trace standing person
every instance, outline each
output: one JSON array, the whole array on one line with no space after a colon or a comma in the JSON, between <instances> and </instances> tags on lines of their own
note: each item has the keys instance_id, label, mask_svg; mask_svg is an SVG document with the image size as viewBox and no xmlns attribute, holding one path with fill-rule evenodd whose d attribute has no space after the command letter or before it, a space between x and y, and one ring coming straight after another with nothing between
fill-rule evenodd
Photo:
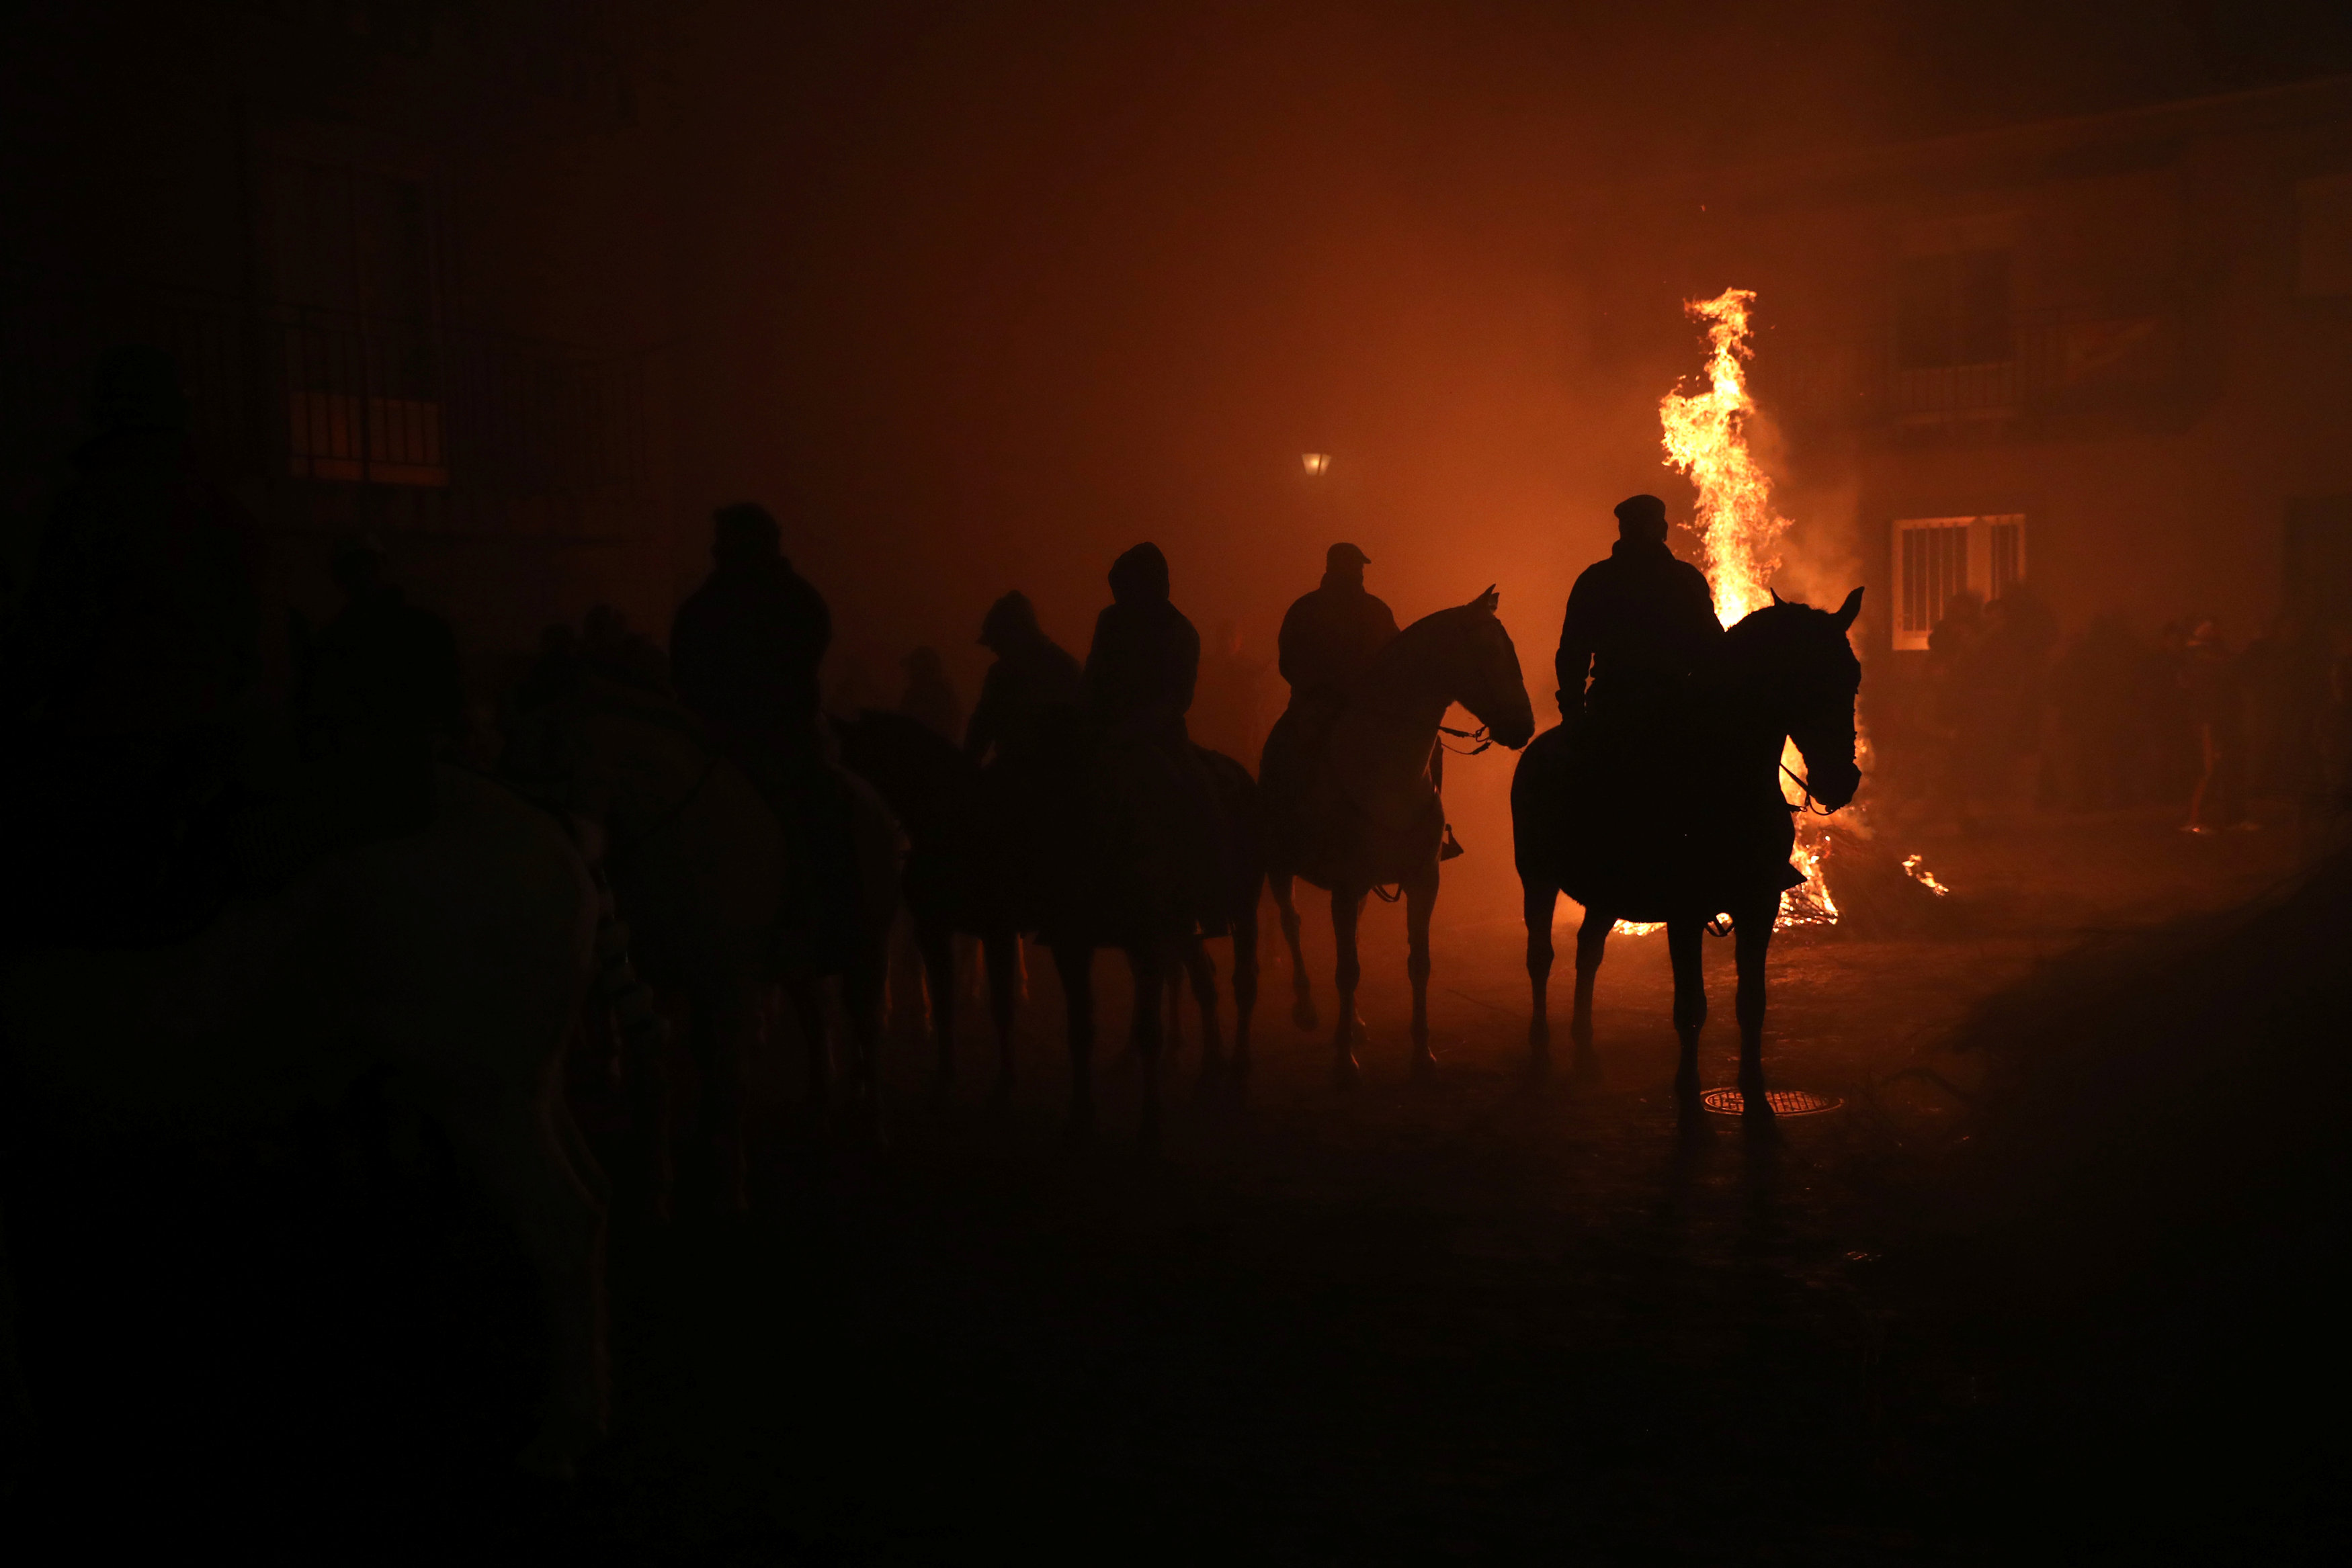
<instances>
[{"instance_id":1,"label":"standing person","mask_svg":"<svg viewBox=\"0 0 2352 1568\"><path fill-rule=\"evenodd\" d=\"M1002 762L1024 769L1036 758L1039 743L1056 711L1075 710L1083 701L1083 677L1079 662L1052 640L1040 627L1032 602L1016 590L1002 596L987 612L978 641L995 654L964 737L964 750L977 763Z\"/></svg>"},{"instance_id":2,"label":"standing person","mask_svg":"<svg viewBox=\"0 0 2352 1568\"><path fill-rule=\"evenodd\" d=\"M2185 831L2203 834L2245 824L2242 812L2244 747L2242 697L2235 664L2221 638L2217 621L2210 617L2197 622L2188 643L2182 678L2199 745L2200 771L2192 795Z\"/></svg>"},{"instance_id":3,"label":"standing person","mask_svg":"<svg viewBox=\"0 0 2352 1568\"><path fill-rule=\"evenodd\" d=\"M898 706L898 713L920 722L950 744L961 746L966 723L962 705L946 672L940 653L929 645L916 648L902 663L908 682Z\"/></svg>"}]
</instances>

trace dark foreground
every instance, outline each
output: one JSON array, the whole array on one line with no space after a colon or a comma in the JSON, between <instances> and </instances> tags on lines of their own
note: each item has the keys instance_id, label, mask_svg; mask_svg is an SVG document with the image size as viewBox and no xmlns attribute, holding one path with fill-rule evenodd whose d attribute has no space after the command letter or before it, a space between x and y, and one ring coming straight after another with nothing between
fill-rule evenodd
<instances>
[{"instance_id":1,"label":"dark foreground","mask_svg":"<svg viewBox=\"0 0 2352 1568\"><path fill-rule=\"evenodd\" d=\"M1662 940L1619 941L1602 977L1601 1085L1525 1080L1518 936L1487 865L1451 883L1439 915L1436 1085L1404 1083L1398 919L1373 912L1365 1088L1335 1094L1321 1046L1289 1025L1285 970L1272 968L1248 1102L1190 1101L1191 1048L1162 1153L1131 1146L1132 1069L1108 1064L1102 1135L1066 1147L1051 987L1040 965L1017 1103L992 1113L977 1087L932 1102L909 1040L886 1152L820 1139L783 1103L758 1213L659 1226L624 1205L612 1234L616 1436L572 1490L521 1481L505 1462L529 1428L534 1356L527 1274L432 1149L356 1106L205 1166L15 1174L8 1218L46 1455L11 1506L15 1531L95 1552L132 1539L345 1561L963 1562L993 1560L1995 1562L2032 1555L2273 1562L2317 1553L2342 1475L2336 1273L2343 1247L2341 1001L2352 959L2352 902L2334 884L2282 911L2203 920L2278 883L2293 857L2281 834L2187 841L2152 821L2110 820L1926 847L1957 895L1927 930L1789 936L1777 948L1770 1063L1780 1083L1843 1097L1847 1107L1754 1137L1727 1118L1676 1129ZM1710 951L1718 1019L1705 1051L1729 1079L1728 955ZM2098 933L2186 918L2169 936L2106 937L2101 956L2037 968Z\"/></svg>"}]
</instances>

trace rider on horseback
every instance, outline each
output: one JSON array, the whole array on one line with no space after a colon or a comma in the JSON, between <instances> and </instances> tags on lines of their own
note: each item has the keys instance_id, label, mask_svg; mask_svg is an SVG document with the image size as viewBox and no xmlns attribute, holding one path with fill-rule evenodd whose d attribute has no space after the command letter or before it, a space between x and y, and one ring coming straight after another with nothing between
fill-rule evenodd
<instances>
[{"instance_id":1,"label":"rider on horseback","mask_svg":"<svg viewBox=\"0 0 2352 1568\"><path fill-rule=\"evenodd\" d=\"M1381 646L1398 633L1398 625L1387 603L1365 590L1362 572L1370 559L1353 543L1339 542L1327 550L1327 567L1319 587L1294 601L1286 615L1278 637L1280 672L1292 689L1291 710L1314 709L1327 720L1343 701L1343 686L1360 674Z\"/></svg>"},{"instance_id":2,"label":"rider on horseback","mask_svg":"<svg viewBox=\"0 0 2352 1568\"><path fill-rule=\"evenodd\" d=\"M787 925L810 938L818 967L832 967L853 921L858 893L843 781L830 765L819 723L819 671L831 637L830 613L823 597L782 555L779 524L765 507L747 501L719 508L713 516L712 572L707 581L681 605L673 622L670 651L672 680L679 699L703 720L715 745L748 773L778 815L796 865L796 896L783 913Z\"/></svg>"},{"instance_id":3,"label":"rider on horseback","mask_svg":"<svg viewBox=\"0 0 2352 1568\"><path fill-rule=\"evenodd\" d=\"M987 674L962 741L966 754L978 763L991 758L1024 767L1033 758L1053 711L1078 707L1082 699L1082 671L1076 660L1043 632L1028 597L1015 590L996 600L984 618L979 642L997 655Z\"/></svg>"},{"instance_id":4,"label":"rider on horseback","mask_svg":"<svg viewBox=\"0 0 2352 1568\"><path fill-rule=\"evenodd\" d=\"M1147 541L1118 556L1108 577L1115 601L1099 613L1082 677L1086 707L1102 729L1105 802L1122 820L1114 832L1142 857L1144 883L1178 892L1202 921L1213 919L1225 885L1224 834L1213 777L1192 743L1184 718L1194 695L1200 652L1198 631L1171 601L1168 561L1158 547Z\"/></svg>"},{"instance_id":5,"label":"rider on horseback","mask_svg":"<svg viewBox=\"0 0 2352 1568\"><path fill-rule=\"evenodd\" d=\"M1609 558L1580 573L1569 598L1556 663L1559 704L1565 719L1581 709L1597 714L1633 716L1670 706L1683 679L1722 635L1706 580L1699 569L1675 557L1666 543L1665 504L1654 496L1636 495L1615 507L1621 535Z\"/></svg>"}]
</instances>

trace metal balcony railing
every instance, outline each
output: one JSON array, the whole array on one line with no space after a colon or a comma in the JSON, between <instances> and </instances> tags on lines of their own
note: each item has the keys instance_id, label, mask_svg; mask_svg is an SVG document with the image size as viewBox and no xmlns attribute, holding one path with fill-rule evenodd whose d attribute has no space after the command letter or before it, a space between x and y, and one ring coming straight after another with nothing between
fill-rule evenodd
<instances>
[{"instance_id":1,"label":"metal balcony railing","mask_svg":"<svg viewBox=\"0 0 2352 1568\"><path fill-rule=\"evenodd\" d=\"M1759 362L1755 382L1759 400L1801 417L1848 423L1863 428L1927 431L2044 420L2143 407L2179 398L2189 391L2180 313L2170 308L2120 313L2045 312L2014 318L2006 335L2008 350L1999 359L1966 364L1907 364L1901 361L1892 330L1881 329L1814 352L1784 352L1780 364Z\"/></svg>"}]
</instances>

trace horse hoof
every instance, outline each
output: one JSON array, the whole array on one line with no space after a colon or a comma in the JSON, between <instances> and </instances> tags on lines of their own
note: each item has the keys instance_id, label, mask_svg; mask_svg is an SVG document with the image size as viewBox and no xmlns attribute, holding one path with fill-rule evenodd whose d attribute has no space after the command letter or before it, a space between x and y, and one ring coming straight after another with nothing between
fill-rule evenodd
<instances>
[{"instance_id":1,"label":"horse hoof","mask_svg":"<svg viewBox=\"0 0 2352 1568\"><path fill-rule=\"evenodd\" d=\"M1334 1063L1332 1077L1334 1087L1344 1090L1355 1088L1360 1083L1361 1075L1360 1066L1351 1052L1341 1055Z\"/></svg>"},{"instance_id":2,"label":"horse hoof","mask_svg":"<svg viewBox=\"0 0 2352 1568\"><path fill-rule=\"evenodd\" d=\"M1580 1047L1574 1054L1571 1068L1571 1079L1580 1085L1598 1085L1603 1077L1598 1055L1588 1047Z\"/></svg>"},{"instance_id":3,"label":"horse hoof","mask_svg":"<svg viewBox=\"0 0 2352 1568\"><path fill-rule=\"evenodd\" d=\"M1318 1012L1311 1002L1302 999L1295 1004L1292 1014L1295 1026L1301 1030L1313 1030L1319 1027Z\"/></svg>"},{"instance_id":4,"label":"horse hoof","mask_svg":"<svg viewBox=\"0 0 2352 1568\"><path fill-rule=\"evenodd\" d=\"M1552 1069L1552 1058L1547 1044L1537 1044L1531 1049L1528 1063L1527 1075L1529 1080L1539 1082L1549 1079Z\"/></svg>"},{"instance_id":5,"label":"horse hoof","mask_svg":"<svg viewBox=\"0 0 2352 1568\"><path fill-rule=\"evenodd\" d=\"M994 1108L1001 1109L1009 1104L1012 1099L1014 1081L1011 1073L1001 1073L994 1082L990 1097L990 1104Z\"/></svg>"},{"instance_id":6,"label":"horse hoof","mask_svg":"<svg viewBox=\"0 0 2352 1568\"><path fill-rule=\"evenodd\" d=\"M1412 1061L1410 1071L1412 1079L1415 1083L1425 1084L1434 1082L1437 1075L1437 1065L1433 1054L1425 1047L1416 1051Z\"/></svg>"}]
</instances>

